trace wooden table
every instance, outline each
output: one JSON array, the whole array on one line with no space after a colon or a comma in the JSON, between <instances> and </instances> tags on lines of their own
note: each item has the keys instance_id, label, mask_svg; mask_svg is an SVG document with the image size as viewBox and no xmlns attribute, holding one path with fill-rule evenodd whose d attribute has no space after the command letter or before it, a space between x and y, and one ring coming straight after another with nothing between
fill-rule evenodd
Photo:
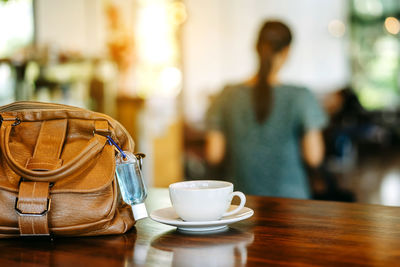
<instances>
[{"instance_id":1,"label":"wooden table","mask_svg":"<svg viewBox=\"0 0 400 267\"><path fill-rule=\"evenodd\" d=\"M247 206L256 211L252 218L230 225L229 231L207 235L190 235L177 232L174 227L161 224L148 219L140 220L132 231L124 235L116 236L81 238L27 239L0 240L0 266L155 266L225 266L306 265L333 266L354 265L395 266L400 264L400 209L395 207L302 200L248 196ZM167 189L151 189L147 203L149 211L170 206Z\"/></svg>"}]
</instances>

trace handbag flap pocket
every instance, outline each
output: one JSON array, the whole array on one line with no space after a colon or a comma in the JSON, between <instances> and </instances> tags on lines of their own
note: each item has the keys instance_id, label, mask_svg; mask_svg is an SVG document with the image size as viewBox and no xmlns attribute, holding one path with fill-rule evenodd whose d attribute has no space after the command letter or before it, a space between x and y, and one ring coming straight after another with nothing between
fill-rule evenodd
<instances>
[{"instance_id":1,"label":"handbag flap pocket","mask_svg":"<svg viewBox=\"0 0 400 267\"><path fill-rule=\"evenodd\" d=\"M73 192L80 193L92 192L100 190L110 185L114 179L115 169L115 152L114 147L110 145L106 145L102 151L97 157L92 160L87 168L73 176L68 177L61 180L55 183L50 192L53 193L60 193Z\"/></svg>"}]
</instances>

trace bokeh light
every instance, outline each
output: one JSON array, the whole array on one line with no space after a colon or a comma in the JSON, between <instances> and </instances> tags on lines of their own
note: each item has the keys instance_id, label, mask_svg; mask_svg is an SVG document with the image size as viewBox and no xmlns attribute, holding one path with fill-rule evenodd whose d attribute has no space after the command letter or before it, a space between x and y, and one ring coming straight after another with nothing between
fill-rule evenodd
<instances>
[{"instance_id":1,"label":"bokeh light","mask_svg":"<svg viewBox=\"0 0 400 267\"><path fill-rule=\"evenodd\" d=\"M153 0L151 1L141 1L139 6L136 26L136 50L137 56L136 79L138 95L143 98L148 98L153 96L174 97L181 91L182 75L180 68L181 61L180 52L180 42L178 32L181 24L186 20L187 16L186 9L183 3L179 2L173 2Z\"/></svg>"},{"instance_id":2,"label":"bokeh light","mask_svg":"<svg viewBox=\"0 0 400 267\"><path fill-rule=\"evenodd\" d=\"M328 25L328 30L331 35L338 38L343 36L344 35L346 31L346 27L344 23L340 20L335 19L335 20L330 21L330 22Z\"/></svg>"},{"instance_id":3,"label":"bokeh light","mask_svg":"<svg viewBox=\"0 0 400 267\"><path fill-rule=\"evenodd\" d=\"M394 35L398 34L400 31L400 24L399 20L398 20L394 17L389 17L385 19L385 24L384 22L385 28L389 33L390 33Z\"/></svg>"}]
</instances>

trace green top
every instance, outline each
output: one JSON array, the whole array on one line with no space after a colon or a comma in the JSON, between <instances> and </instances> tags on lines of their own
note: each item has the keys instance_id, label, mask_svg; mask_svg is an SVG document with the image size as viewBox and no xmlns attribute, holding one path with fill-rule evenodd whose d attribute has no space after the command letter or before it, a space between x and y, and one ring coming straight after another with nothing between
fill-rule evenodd
<instances>
[{"instance_id":1,"label":"green top","mask_svg":"<svg viewBox=\"0 0 400 267\"><path fill-rule=\"evenodd\" d=\"M271 112L266 121L260 124L256 121L251 95L252 88L242 84L234 86L226 87L213 103L207 113L206 124L208 130L219 130L225 135L227 143L226 151L227 173L227 179L234 183L235 189L247 194L299 198L310 198L310 190L301 155L300 143L303 133L313 129L320 129L326 125L327 117L314 96L310 91L304 88L284 85L273 88L273 102Z\"/></svg>"}]
</instances>

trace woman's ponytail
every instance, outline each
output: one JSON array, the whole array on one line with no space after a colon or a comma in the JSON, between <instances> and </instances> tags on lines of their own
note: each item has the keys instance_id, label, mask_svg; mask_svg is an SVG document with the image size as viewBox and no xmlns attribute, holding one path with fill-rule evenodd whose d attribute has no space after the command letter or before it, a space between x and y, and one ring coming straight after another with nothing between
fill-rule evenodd
<instances>
[{"instance_id":1,"label":"woman's ponytail","mask_svg":"<svg viewBox=\"0 0 400 267\"><path fill-rule=\"evenodd\" d=\"M272 65L272 61L273 53L271 48L265 45L260 52L259 69L257 75L257 81L254 88L253 99L255 111L256 119L260 124L265 121L269 114L271 109L272 97L271 86L268 80L269 75L271 71Z\"/></svg>"},{"instance_id":2,"label":"woman's ponytail","mask_svg":"<svg viewBox=\"0 0 400 267\"><path fill-rule=\"evenodd\" d=\"M273 95L270 80L270 75L273 65L274 56L290 44L292 37L289 28L283 23L275 21L268 21L261 28L256 46L259 58L259 67L257 75L257 81L254 87L253 94L253 101L255 114L257 122L261 124L267 119L271 111L273 100Z\"/></svg>"}]
</instances>

